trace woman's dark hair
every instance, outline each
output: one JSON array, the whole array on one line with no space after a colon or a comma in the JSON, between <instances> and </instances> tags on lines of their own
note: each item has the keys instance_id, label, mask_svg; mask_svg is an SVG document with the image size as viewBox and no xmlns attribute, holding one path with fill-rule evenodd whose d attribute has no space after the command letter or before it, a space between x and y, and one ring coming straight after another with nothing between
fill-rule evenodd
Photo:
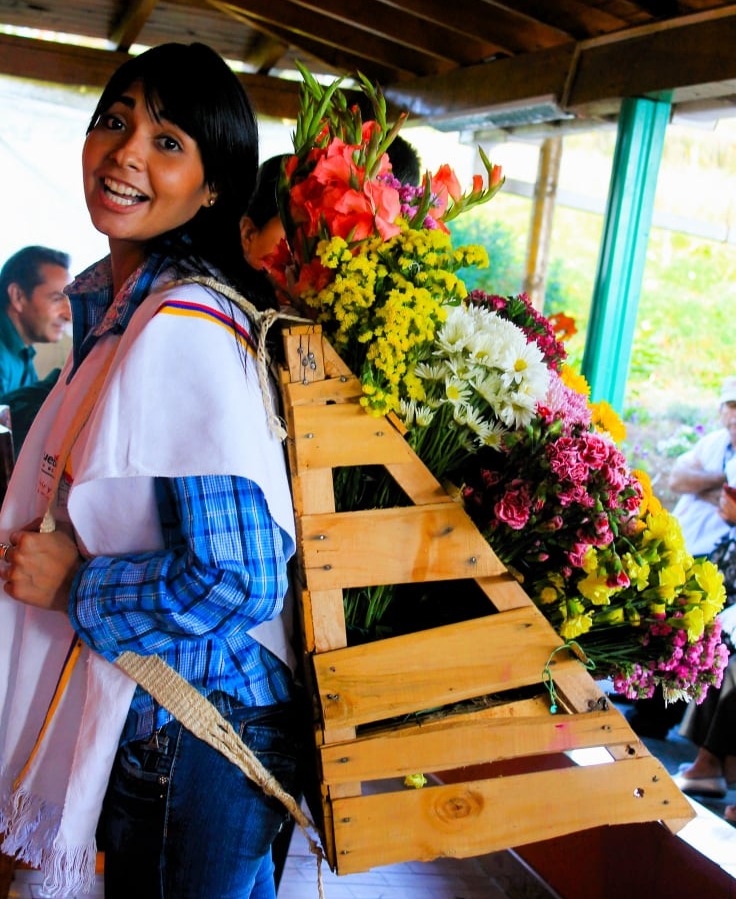
<instances>
[{"instance_id":1,"label":"woman's dark hair","mask_svg":"<svg viewBox=\"0 0 736 899\"><path fill-rule=\"evenodd\" d=\"M101 96L88 127L88 133L116 100L135 82L141 83L149 111L156 119L165 111L166 118L185 131L198 144L207 183L218 196L213 207L203 208L186 224L151 241L149 252L160 252L173 263L186 260L206 274L208 266L214 266L241 291L249 294L250 269L243 257L238 226L253 192L258 164L258 132L255 114L243 87L235 74L215 51L203 44L166 43L151 49L125 62L112 76Z\"/></svg>"},{"instance_id":2,"label":"woman's dark hair","mask_svg":"<svg viewBox=\"0 0 736 899\"><path fill-rule=\"evenodd\" d=\"M280 154L268 158L259 166L254 190L246 211L247 215L258 229L262 228L266 223L279 214L278 198L277 191L282 169L282 164L285 159L289 158L289 154Z\"/></svg>"}]
</instances>

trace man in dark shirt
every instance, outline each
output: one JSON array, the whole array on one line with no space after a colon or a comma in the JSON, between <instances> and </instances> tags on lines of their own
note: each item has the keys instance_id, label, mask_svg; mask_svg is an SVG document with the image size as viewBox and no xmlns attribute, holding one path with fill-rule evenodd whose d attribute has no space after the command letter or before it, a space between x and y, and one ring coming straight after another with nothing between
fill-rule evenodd
<instances>
[{"instance_id":1,"label":"man in dark shirt","mask_svg":"<svg viewBox=\"0 0 736 899\"><path fill-rule=\"evenodd\" d=\"M58 378L59 369L54 369L43 380L39 380L33 361L36 352L33 343L58 343L71 319L71 307L63 289L71 281L69 255L64 252L40 246L29 246L20 250L8 259L0 271L0 405L9 405L14 452L18 452L35 414Z\"/></svg>"},{"instance_id":2,"label":"man in dark shirt","mask_svg":"<svg viewBox=\"0 0 736 899\"><path fill-rule=\"evenodd\" d=\"M20 250L8 259L0 271L0 395L37 382L38 378L33 361L35 354L34 343L52 343L60 340L71 317L70 303L63 290L71 280L68 254L41 246L29 246Z\"/></svg>"}]
</instances>

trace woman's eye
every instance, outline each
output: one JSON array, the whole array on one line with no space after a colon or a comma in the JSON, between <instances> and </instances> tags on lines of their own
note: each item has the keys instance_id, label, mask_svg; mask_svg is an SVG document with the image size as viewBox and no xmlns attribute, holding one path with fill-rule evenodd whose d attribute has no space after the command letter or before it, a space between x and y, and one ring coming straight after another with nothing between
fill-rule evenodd
<instances>
[{"instance_id":1,"label":"woman's eye","mask_svg":"<svg viewBox=\"0 0 736 899\"><path fill-rule=\"evenodd\" d=\"M116 115L112 113L105 113L100 116L99 120L99 124L103 127L109 130L121 130L124 126L123 121Z\"/></svg>"},{"instance_id":2,"label":"woman's eye","mask_svg":"<svg viewBox=\"0 0 736 899\"><path fill-rule=\"evenodd\" d=\"M158 139L161 147L167 151L180 151L182 147L181 143L173 137L167 135L163 135Z\"/></svg>"}]
</instances>

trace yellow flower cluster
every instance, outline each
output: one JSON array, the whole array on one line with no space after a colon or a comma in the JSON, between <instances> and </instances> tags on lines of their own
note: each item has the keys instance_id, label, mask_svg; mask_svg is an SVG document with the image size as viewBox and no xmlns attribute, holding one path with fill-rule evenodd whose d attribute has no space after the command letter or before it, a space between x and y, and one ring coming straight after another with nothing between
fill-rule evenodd
<instances>
[{"instance_id":1,"label":"yellow flower cluster","mask_svg":"<svg viewBox=\"0 0 736 899\"><path fill-rule=\"evenodd\" d=\"M615 443L620 443L626 439L626 428L619 416L610 404L604 400L599 402L590 404L592 416L592 422L596 430L608 433Z\"/></svg>"},{"instance_id":2,"label":"yellow flower cluster","mask_svg":"<svg viewBox=\"0 0 736 899\"><path fill-rule=\"evenodd\" d=\"M590 387L586 379L583 375L578 373L569 365L563 365L560 370L560 377L565 386L587 397L590 395Z\"/></svg>"},{"instance_id":3,"label":"yellow flower cluster","mask_svg":"<svg viewBox=\"0 0 736 899\"><path fill-rule=\"evenodd\" d=\"M361 401L371 414L382 415L398 409L401 399L420 401L423 397L422 383L413 373L414 366L431 345L438 327L445 319L448 306L459 302L467 296L466 284L454 273L461 267L488 264L487 252L481 247L472 246L453 249L449 234L440 229L411 229L405 224L400 233L386 241L379 238L370 238L351 248L343 238L335 237L319 242L317 253L321 264L336 274L324 289L302 296L307 305L318 310L318 321L325 324L334 347L361 377L364 395Z\"/></svg>"},{"instance_id":4,"label":"yellow flower cluster","mask_svg":"<svg viewBox=\"0 0 736 899\"><path fill-rule=\"evenodd\" d=\"M722 574L714 564L705 559L695 559L687 552L679 523L675 517L660 505L657 511L647 511L645 501L639 527L625 542L617 540L613 547L589 548L583 562L583 575L572 584L557 572L550 572L535 587L537 601L546 605L557 604L558 631L564 640L574 639L597 626L608 626L626 623L633 627L640 627L643 618L650 620L655 616L664 616L675 626L685 630L690 644L699 639L724 605L725 593ZM611 576L613 559L625 579L622 583ZM630 547L629 551L622 551L627 541ZM676 612L683 616L679 619L671 617Z\"/></svg>"}]
</instances>

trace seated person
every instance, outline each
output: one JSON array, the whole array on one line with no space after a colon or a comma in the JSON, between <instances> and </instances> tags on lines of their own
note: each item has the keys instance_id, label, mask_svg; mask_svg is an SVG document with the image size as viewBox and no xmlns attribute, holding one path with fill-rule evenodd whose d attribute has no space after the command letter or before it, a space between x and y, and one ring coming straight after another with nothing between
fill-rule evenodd
<instances>
[{"instance_id":1,"label":"seated person","mask_svg":"<svg viewBox=\"0 0 736 899\"><path fill-rule=\"evenodd\" d=\"M680 524L688 553L694 556L709 556L720 542L730 533L731 527L723 512L724 494L723 488L727 481L727 467L733 458L736 441L736 376L723 380L719 398L720 427L700 439L695 445L676 460L670 475L669 486L672 491L681 495L673 511ZM685 704L681 702L665 705L660 690L652 699L637 700L633 710L626 716L633 730L641 736L665 739L669 730L680 722L685 712Z\"/></svg>"}]
</instances>

